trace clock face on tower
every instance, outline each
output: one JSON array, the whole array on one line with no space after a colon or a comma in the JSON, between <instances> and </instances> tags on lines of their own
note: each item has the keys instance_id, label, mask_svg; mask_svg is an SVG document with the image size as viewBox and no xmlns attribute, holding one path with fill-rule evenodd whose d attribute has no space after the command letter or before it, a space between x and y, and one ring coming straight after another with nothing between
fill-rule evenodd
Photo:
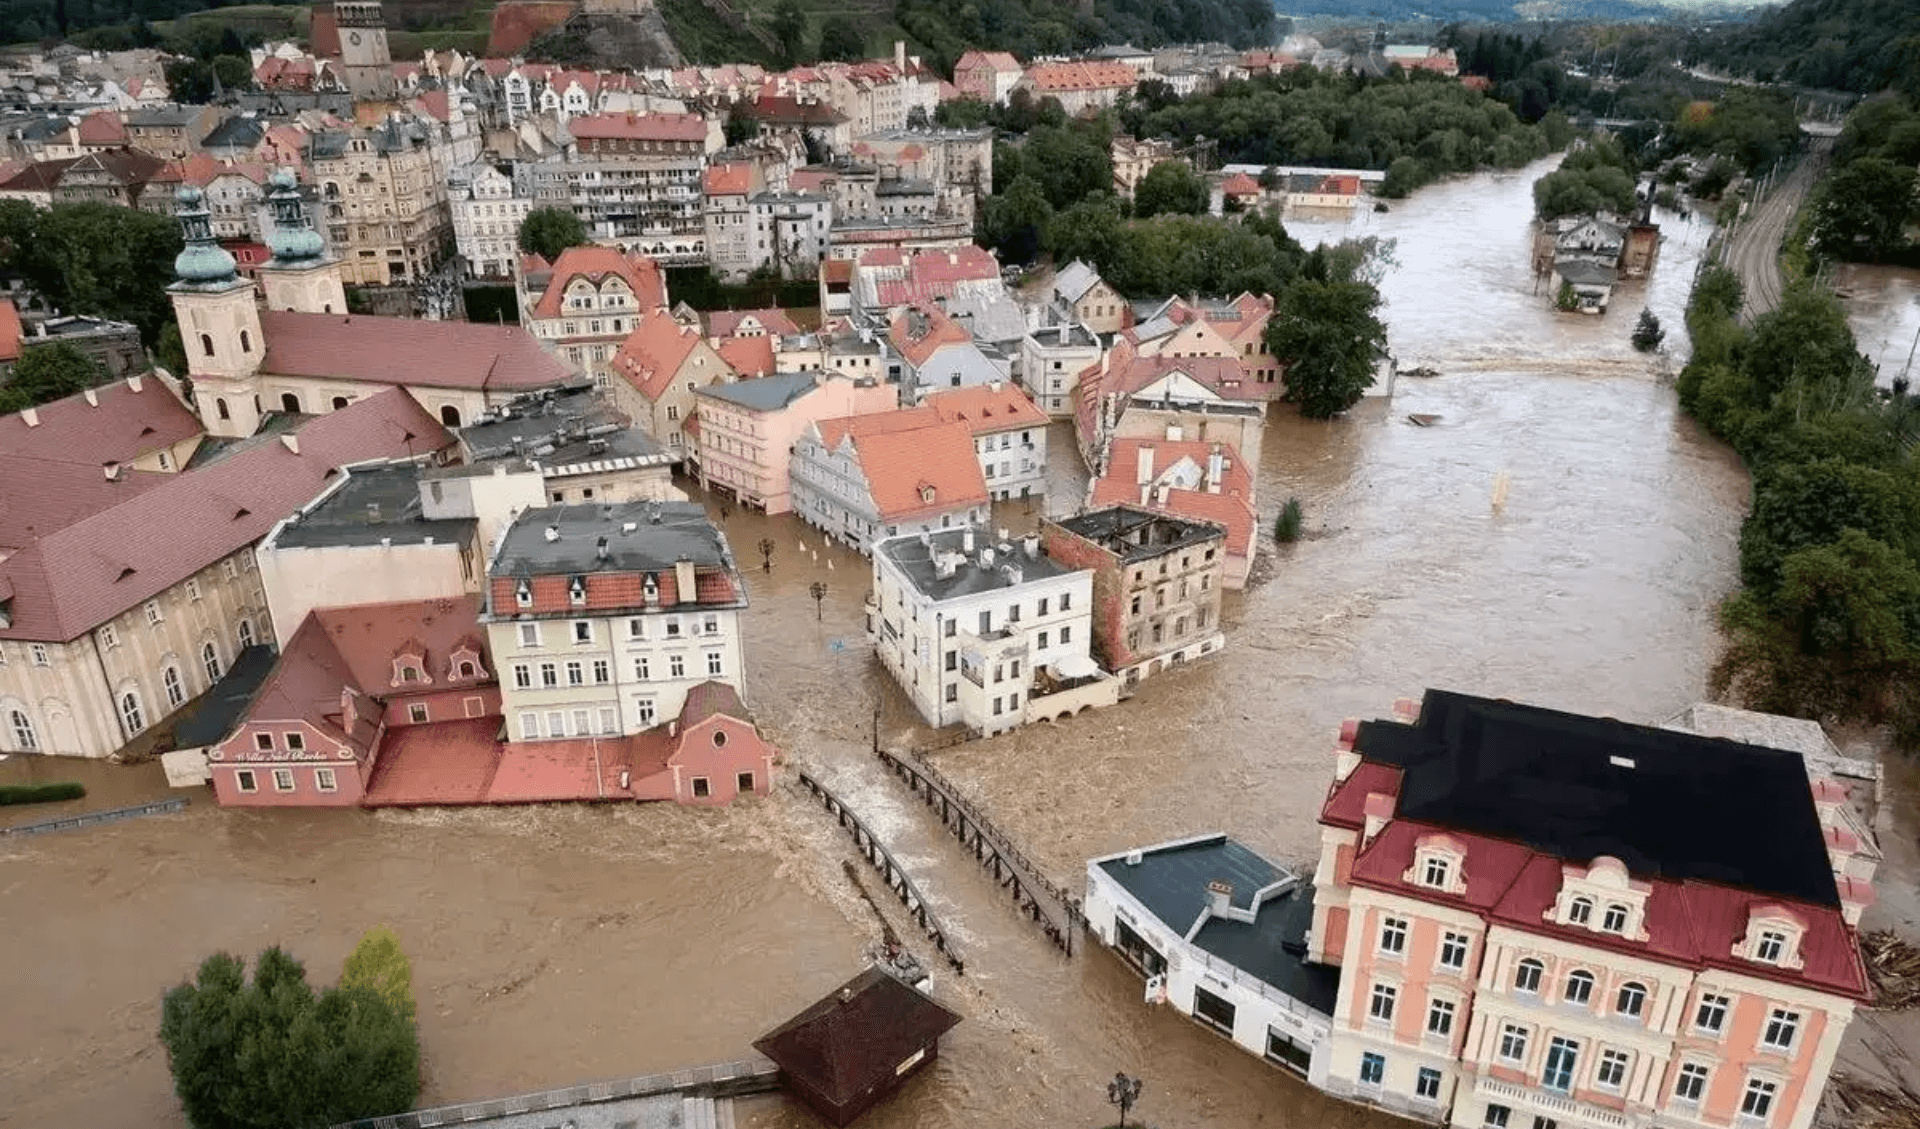
<instances>
[{"instance_id":1,"label":"clock face on tower","mask_svg":"<svg viewBox=\"0 0 1920 1129\"><path fill-rule=\"evenodd\" d=\"M353 32L349 34L348 40L350 45L359 46L361 42L361 35L357 32Z\"/></svg>"}]
</instances>

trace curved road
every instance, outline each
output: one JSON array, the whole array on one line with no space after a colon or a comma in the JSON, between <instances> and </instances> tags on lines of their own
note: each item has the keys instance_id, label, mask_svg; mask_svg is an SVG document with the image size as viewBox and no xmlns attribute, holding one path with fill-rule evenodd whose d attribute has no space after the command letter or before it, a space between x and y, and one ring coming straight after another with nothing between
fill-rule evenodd
<instances>
[{"instance_id":1,"label":"curved road","mask_svg":"<svg viewBox=\"0 0 1920 1129\"><path fill-rule=\"evenodd\" d=\"M1825 165L1831 148L1831 138L1815 139L1808 155L1787 178L1743 217L1732 231L1721 260L1739 275L1745 292L1743 314L1748 323L1778 306L1784 282L1779 263L1779 254L1786 231Z\"/></svg>"}]
</instances>

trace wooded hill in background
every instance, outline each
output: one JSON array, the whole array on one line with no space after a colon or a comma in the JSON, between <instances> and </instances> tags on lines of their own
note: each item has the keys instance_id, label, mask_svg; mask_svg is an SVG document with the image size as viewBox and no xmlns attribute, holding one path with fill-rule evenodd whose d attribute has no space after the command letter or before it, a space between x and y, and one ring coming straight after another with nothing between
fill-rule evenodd
<instances>
[{"instance_id":1,"label":"wooded hill in background","mask_svg":"<svg viewBox=\"0 0 1920 1129\"><path fill-rule=\"evenodd\" d=\"M1784 7L1759 13L1751 24L1723 30L1703 43L1702 59L1717 68L1761 81L1867 93L1893 88L1920 93L1920 5L1910 0L1796 0Z\"/></svg>"},{"instance_id":2,"label":"wooded hill in background","mask_svg":"<svg viewBox=\"0 0 1920 1129\"><path fill-rule=\"evenodd\" d=\"M1265 46L1275 42L1275 14L1270 0L1094 0L1085 10L1061 0L968 0L957 4L949 0L898 0L894 18L922 50L930 65L946 73L960 55L970 48L1009 51L1024 59L1047 54L1060 54L1106 44L1130 43L1141 48L1176 43L1225 42L1237 47Z\"/></svg>"}]
</instances>

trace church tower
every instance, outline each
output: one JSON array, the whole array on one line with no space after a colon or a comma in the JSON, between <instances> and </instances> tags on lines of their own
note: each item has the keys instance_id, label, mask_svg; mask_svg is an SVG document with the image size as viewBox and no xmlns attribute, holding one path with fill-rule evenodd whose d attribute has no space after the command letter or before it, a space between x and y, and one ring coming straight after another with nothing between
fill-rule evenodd
<instances>
[{"instance_id":1,"label":"church tower","mask_svg":"<svg viewBox=\"0 0 1920 1129\"><path fill-rule=\"evenodd\" d=\"M271 214L271 227L266 240L273 257L257 268L267 310L344 315L348 310L344 293L341 264L327 250L323 237L312 227L306 206L291 170L281 169L271 176L266 200Z\"/></svg>"},{"instance_id":2,"label":"church tower","mask_svg":"<svg viewBox=\"0 0 1920 1129\"><path fill-rule=\"evenodd\" d=\"M221 437L246 437L256 432L260 419L257 372L266 349L252 283L239 277L233 256L218 246L211 232L210 214L201 189L187 184L176 193L176 210L186 245L175 261L176 281L168 287L187 359L196 408L208 433Z\"/></svg>"},{"instance_id":3,"label":"church tower","mask_svg":"<svg viewBox=\"0 0 1920 1129\"><path fill-rule=\"evenodd\" d=\"M335 0L333 8L347 84L355 99L389 99L394 96L396 87L380 0Z\"/></svg>"}]
</instances>

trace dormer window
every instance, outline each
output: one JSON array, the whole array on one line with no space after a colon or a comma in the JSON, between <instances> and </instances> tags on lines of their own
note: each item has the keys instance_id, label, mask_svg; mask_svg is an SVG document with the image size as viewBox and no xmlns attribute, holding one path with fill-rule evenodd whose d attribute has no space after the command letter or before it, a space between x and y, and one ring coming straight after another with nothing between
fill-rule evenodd
<instances>
[{"instance_id":1,"label":"dormer window","mask_svg":"<svg viewBox=\"0 0 1920 1129\"><path fill-rule=\"evenodd\" d=\"M531 587L529 582L522 580L515 588L515 598L518 606L524 608L531 607L533 601Z\"/></svg>"},{"instance_id":2,"label":"dormer window","mask_svg":"<svg viewBox=\"0 0 1920 1129\"><path fill-rule=\"evenodd\" d=\"M1762 933L1754 952L1755 959L1766 963L1779 964L1785 951L1787 940L1784 934L1774 931L1766 931Z\"/></svg>"},{"instance_id":3,"label":"dormer window","mask_svg":"<svg viewBox=\"0 0 1920 1129\"><path fill-rule=\"evenodd\" d=\"M573 576L569 584L569 595L570 603L575 606L585 605L586 600L586 590L583 576Z\"/></svg>"},{"instance_id":4,"label":"dormer window","mask_svg":"<svg viewBox=\"0 0 1920 1129\"><path fill-rule=\"evenodd\" d=\"M1777 904L1755 906L1750 912L1746 935L1734 949L1734 956L1789 969L1801 969L1805 963L1799 950L1806 926L1791 909Z\"/></svg>"},{"instance_id":5,"label":"dormer window","mask_svg":"<svg viewBox=\"0 0 1920 1129\"><path fill-rule=\"evenodd\" d=\"M1434 833L1421 836L1416 842L1413 864L1401 875L1404 881L1451 894L1465 894L1464 864L1465 845L1448 835Z\"/></svg>"},{"instance_id":6,"label":"dormer window","mask_svg":"<svg viewBox=\"0 0 1920 1129\"><path fill-rule=\"evenodd\" d=\"M1445 888L1448 884L1451 872L1451 867L1446 860L1436 857L1429 857L1425 862L1422 880L1425 885L1436 888Z\"/></svg>"},{"instance_id":7,"label":"dormer window","mask_svg":"<svg viewBox=\"0 0 1920 1129\"><path fill-rule=\"evenodd\" d=\"M419 681L419 671L417 667L410 665L401 665L399 672L399 680L403 683L413 683Z\"/></svg>"},{"instance_id":8,"label":"dormer window","mask_svg":"<svg viewBox=\"0 0 1920 1129\"><path fill-rule=\"evenodd\" d=\"M1591 900L1583 897L1574 898L1569 904L1566 913L1566 924L1582 926L1587 925L1591 919L1593 904Z\"/></svg>"},{"instance_id":9,"label":"dormer window","mask_svg":"<svg viewBox=\"0 0 1920 1129\"><path fill-rule=\"evenodd\" d=\"M1616 934L1624 932L1628 918L1628 912L1625 906L1617 904L1609 904L1604 913L1601 927L1603 931Z\"/></svg>"}]
</instances>

